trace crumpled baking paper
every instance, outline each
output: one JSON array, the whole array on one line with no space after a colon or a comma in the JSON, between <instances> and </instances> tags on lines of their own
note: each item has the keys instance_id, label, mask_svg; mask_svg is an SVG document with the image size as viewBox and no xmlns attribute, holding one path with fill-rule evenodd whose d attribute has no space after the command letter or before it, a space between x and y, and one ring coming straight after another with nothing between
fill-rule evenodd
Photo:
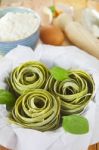
<instances>
[{"instance_id":1,"label":"crumpled baking paper","mask_svg":"<svg viewBox=\"0 0 99 150\"><path fill-rule=\"evenodd\" d=\"M32 60L38 60L44 63L49 67L53 67L51 66L56 65L69 69L69 68L78 69L82 69L92 74L95 82L95 99L89 103L87 111L84 114L87 119L88 119L90 127L90 129L89 133L82 135L74 135L64 131L65 130L61 127L53 132L40 132L35 130L27 129L22 128L13 124L9 124L7 121L7 117L8 111L7 113L5 105L0 105L0 144L13 150L73 150L87 150L88 146L99 141L99 109L99 79L98 81L99 75L99 62L97 59L90 55L73 46L64 47L66 46L60 47L55 46L43 45L42 44L37 47L35 51L28 47L20 46L17 47L11 51L4 57L0 60L0 88L7 88L7 86L4 82L4 80L9 74L13 68L24 62Z\"/></svg>"}]
</instances>

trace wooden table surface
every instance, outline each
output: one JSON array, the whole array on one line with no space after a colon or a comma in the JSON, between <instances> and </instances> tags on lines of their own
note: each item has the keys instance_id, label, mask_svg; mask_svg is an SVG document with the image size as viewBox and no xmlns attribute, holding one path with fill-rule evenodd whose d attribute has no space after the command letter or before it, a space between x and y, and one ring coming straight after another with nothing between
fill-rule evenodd
<instances>
[{"instance_id":1,"label":"wooden table surface","mask_svg":"<svg viewBox=\"0 0 99 150\"><path fill-rule=\"evenodd\" d=\"M95 144L95 145L90 146L88 150L99 150L99 144Z\"/></svg>"},{"instance_id":2,"label":"wooden table surface","mask_svg":"<svg viewBox=\"0 0 99 150\"><path fill-rule=\"evenodd\" d=\"M16 5L22 5L33 8L34 9L38 10L38 8L40 8L46 4L47 5L49 5L49 2L51 5L52 1L53 0L48 1L50 0L36 0L36 3L35 0L27 0L29 1L25 0L23 4L21 1L21 0L12 0L15 1L15 3L13 5L18 6ZM96 144L88 147L90 148L87 150L99 150L99 144ZM7 0L4 1L7 2L7 5L8 5L12 5L12 4L11 3L11 1ZM0 150L8 150L8 149L1 147L0 146ZM3 2L3 5L6 5L6 4L4 4ZM2 0L2 1L3 1L4 0ZM16 2L17 1L17 4Z\"/></svg>"}]
</instances>

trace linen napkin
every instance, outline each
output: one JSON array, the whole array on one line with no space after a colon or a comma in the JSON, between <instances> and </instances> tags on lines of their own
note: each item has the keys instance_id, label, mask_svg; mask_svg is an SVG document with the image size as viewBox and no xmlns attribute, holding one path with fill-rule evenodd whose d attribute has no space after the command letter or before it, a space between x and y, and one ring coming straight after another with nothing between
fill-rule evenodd
<instances>
[{"instance_id":1,"label":"linen napkin","mask_svg":"<svg viewBox=\"0 0 99 150\"><path fill-rule=\"evenodd\" d=\"M19 46L7 54L0 63L0 71L1 69L0 76L0 83L1 88L7 88L5 83L4 82L4 78L9 75L9 72L14 68L23 62L29 61L32 60L38 60L44 63L49 67L51 67L54 65L58 65L65 68L79 69L83 69L92 74L95 81L96 90L95 91L96 96L94 101L90 102L88 106L88 110L84 114L87 119L88 119L90 127L90 130L88 134L80 135L75 135L64 132L63 128L60 128L52 132L41 132L29 129L25 129L15 125L11 125L6 122L6 113L3 113L2 117L0 117L0 144L6 146L11 149L14 150L28 150L26 149L33 150L64 150L73 150L83 150L87 150L88 145L89 145L94 138L99 141L99 137L93 137L94 136L93 132L96 127L94 122L98 119L94 117L96 116L94 115L98 114L99 108L96 112L96 106L98 106L98 101L97 91L99 88L99 83L98 79L99 75L99 62L97 59L75 47L71 46L67 47L60 47L45 45L39 45L35 51L32 51L32 49L23 46ZM1 110L4 111L5 107L1 105ZM99 130L98 125L96 130ZM1 112L0 110L0 114L1 116ZM4 140L7 139L8 137L8 140Z\"/></svg>"}]
</instances>

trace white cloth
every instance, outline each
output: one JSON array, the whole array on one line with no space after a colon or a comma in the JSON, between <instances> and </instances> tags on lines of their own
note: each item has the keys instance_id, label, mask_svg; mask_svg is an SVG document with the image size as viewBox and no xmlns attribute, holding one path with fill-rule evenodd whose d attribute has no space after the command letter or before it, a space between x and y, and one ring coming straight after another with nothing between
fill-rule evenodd
<instances>
[{"instance_id":1,"label":"white cloth","mask_svg":"<svg viewBox=\"0 0 99 150\"><path fill-rule=\"evenodd\" d=\"M75 135L65 132L64 131L62 127L52 132L41 132L29 129L25 129L14 125L9 125L6 120L6 117L7 113L5 109L5 106L0 105L0 145L6 146L7 147L13 150L66 150L87 150L88 146L89 145L95 143L99 141L99 121L98 117L99 111L99 92L98 94L99 86L99 62L97 59L75 47L71 46L67 47L57 47L46 45L39 45L35 51L32 51L29 47L19 46L11 51L0 61L0 87L2 88L6 88L6 84L4 82L5 77L7 77L11 70L23 62L31 60L38 60L44 63L49 67L56 65L66 68L82 69L92 74L95 81L95 88L96 86L95 95L95 100L90 102L88 106L88 110L84 114L87 119L88 119L90 128L89 133L82 135Z\"/></svg>"}]
</instances>

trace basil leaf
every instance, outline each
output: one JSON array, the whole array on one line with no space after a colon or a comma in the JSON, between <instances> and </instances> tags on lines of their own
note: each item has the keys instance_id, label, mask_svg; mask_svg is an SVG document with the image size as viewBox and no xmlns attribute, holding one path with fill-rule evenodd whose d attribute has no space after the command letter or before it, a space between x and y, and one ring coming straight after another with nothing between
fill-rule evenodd
<instances>
[{"instance_id":1,"label":"basil leaf","mask_svg":"<svg viewBox=\"0 0 99 150\"><path fill-rule=\"evenodd\" d=\"M70 72L70 70L66 70L60 67L56 66L54 68L53 66L50 70L51 75L57 80L59 81L63 81L65 79L69 78Z\"/></svg>"},{"instance_id":2,"label":"basil leaf","mask_svg":"<svg viewBox=\"0 0 99 150\"><path fill-rule=\"evenodd\" d=\"M89 129L89 126L88 121L85 117L78 115L72 115L68 116L64 116L63 119L62 125L65 131L69 132L73 134L83 134L88 133Z\"/></svg>"},{"instance_id":3,"label":"basil leaf","mask_svg":"<svg viewBox=\"0 0 99 150\"><path fill-rule=\"evenodd\" d=\"M54 5L52 6L49 7L49 8L54 15L56 11L56 10Z\"/></svg>"},{"instance_id":4,"label":"basil leaf","mask_svg":"<svg viewBox=\"0 0 99 150\"><path fill-rule=\"evenodd\" d=\"M13 94L8 91L4 90L5 89L0 89L0 104L6 104L6 106L8 110L12 108L14 106L15 102L15 98Z\"/></svg>"}]
</instances>

